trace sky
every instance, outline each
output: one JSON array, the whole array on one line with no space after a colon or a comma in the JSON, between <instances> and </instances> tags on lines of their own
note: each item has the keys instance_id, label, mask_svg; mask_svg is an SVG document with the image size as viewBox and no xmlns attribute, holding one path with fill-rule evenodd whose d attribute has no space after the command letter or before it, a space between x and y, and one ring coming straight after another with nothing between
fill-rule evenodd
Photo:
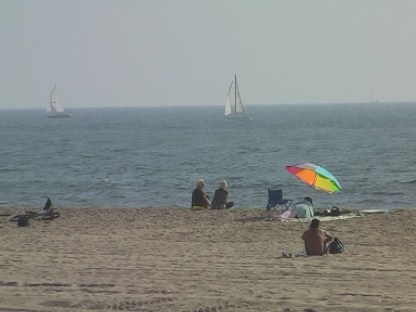
<instances>
[{"instance_id":1,"label":"sky","mask_svg":"<svg viewBox=\"0 0 416 312\"><path fill-rule=\"evenodd\" d=\"M236 73L244 105L269 104L328 103L372 102L375 98L384 102L416 101L416 0L327 0L244 1L224 0L82 0L0 0L0 108L47 108L49 94L55 83L65 107L102 107L204 105L224 105L231 80Z\"/></svg>"}]
</instances>

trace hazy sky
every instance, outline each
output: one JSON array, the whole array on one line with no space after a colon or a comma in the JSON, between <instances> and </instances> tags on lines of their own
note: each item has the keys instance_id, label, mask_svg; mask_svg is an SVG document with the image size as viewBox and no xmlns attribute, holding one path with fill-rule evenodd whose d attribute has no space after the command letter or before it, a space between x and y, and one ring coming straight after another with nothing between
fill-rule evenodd
<instances>
[{"instance_id":1,"label":"hazy sky","mask_svg":"<svg viewBox=\"0 0 416 312\"><path fill-rule=\"evenodd\" d=\"M380 101L416 101L416 1L389 0L326 1L312 0L262 1L136 0L132 1L74 0L0 0L0 108L46 107L51 89L56 82L66 108L102 106L223 105L234 73L238 76L241 95L245 104L329 103L338 102L370 102L374 94Z\"/></svg>"}]
</instances>

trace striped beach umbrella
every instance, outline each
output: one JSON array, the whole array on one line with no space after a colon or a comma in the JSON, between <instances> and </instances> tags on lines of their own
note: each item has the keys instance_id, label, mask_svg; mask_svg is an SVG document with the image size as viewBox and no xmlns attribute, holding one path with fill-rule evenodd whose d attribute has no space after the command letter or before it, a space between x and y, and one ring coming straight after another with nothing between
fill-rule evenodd
<instances>
[{"instance_id":1,"label":"striped beach umbrella","mask_svg":"<svg viewBox=\"0 0 416 312\"><path fill-rule=\"evenodd\" d=\"M312 187L318 190L324 191L328 193L332 193L340 191L342 189L340 184L336 178L326 169L317 165L310 163L302 163L304 164L289 165L285 167L287 171L294 175L302 181Z\"/></svg>"}]
</instances>

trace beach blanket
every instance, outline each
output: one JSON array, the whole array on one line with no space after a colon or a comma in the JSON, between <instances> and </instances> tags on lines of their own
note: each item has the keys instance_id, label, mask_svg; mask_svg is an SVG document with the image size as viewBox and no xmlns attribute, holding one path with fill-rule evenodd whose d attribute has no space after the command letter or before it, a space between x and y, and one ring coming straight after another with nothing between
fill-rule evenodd
<instances>
[{"instance_id":1,"label":"beach blanket","mask_svg":"<svg viewBox=\"0 0 416 312\"><path fill-rule=\"evenodd\" d=\"M285 215L280 215L274 216L274 219L280 220L283 222L310 222L313 218L317 218L318 219L322 222L336 220L342 220L346 219L362 217L362 215L356 214L343 214L345 215L335 216L315 216L312 218L290 218L283 216Z\"/></svg>"}]
</instances>

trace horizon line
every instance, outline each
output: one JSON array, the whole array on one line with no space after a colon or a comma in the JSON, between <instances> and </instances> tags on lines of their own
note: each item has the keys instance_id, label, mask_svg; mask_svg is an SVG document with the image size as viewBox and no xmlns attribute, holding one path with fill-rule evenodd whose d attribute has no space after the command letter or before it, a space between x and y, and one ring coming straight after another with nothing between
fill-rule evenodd
<instances>
[{"instance_id":1,"label":"horizon line","mask_svg":"<svg viewBox=\"0 0 416 312\"><path fill-rule=\"evenodd\" d=\"M354 105L365 104L374 105L397 104L416 104L416 100L414 101L381 101L373 102L375 101L351 102L322 102L300 103L277 103L273 104L255 103L243 104L246 106L280 106L303 105ZM133 105L111 106L75 106L71 107L66 106L66 110L77 109L91 109L114 108L161 108L184 107L223 107L223 104L180 104L176 105ZM38 107L31 107L25 106L23 107L0 107L0 110L18 110L23 109L44 110L44 108Z\"/></svg>"}]
</instances>

